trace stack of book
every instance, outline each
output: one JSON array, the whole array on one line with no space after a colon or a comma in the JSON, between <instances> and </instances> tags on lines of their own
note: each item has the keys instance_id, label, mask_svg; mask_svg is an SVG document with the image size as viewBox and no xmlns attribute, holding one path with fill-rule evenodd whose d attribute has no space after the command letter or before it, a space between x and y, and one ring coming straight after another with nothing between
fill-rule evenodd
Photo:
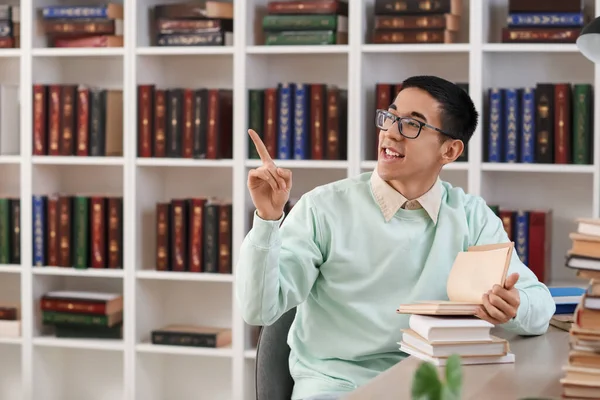
<instances>
[{"instance_id":1,"label":"stack of book","mask_svg":"<svg viewBox=\"0 0 600 400\"><path fill-rule=\"evenodd\" d=\"M461 358L461 363L465 365L504 363L513 363L515 359L514 354L510 352L508 340L496 337L490 333L493 324L475 317L434 316L413 314L409 319L409 329L403 330L402 341L398 343L401 351L425 361L430 362L438 366L443 366L451 355L458 354Z\"/></svg>"},{"instance_id":2,"label":"stack of book","mask_svg":"<svg viewBox=\"0 0 600 400\"><path fill-rule=\"evenodd\" d=\"M122 339L123 307L123 296L119 294L88 291L53 291L44 294L40 300L43 326L53 326L56 337L64 338Z\"/></svg>"},{"instance_id":3,"label":"stack of book","mask_svg":"<svg viewBox=\"0 0 600 400\"><path fill-rule=\"evenodd\" d=\"M46 6L41 9L42 19L39 25L39 33L47 37L49 47L123 47L123 31L124 9L123 4L111 3L91 6L83 5L56 5Z\"/></svg>"},{"instance_id":4,"label":"stack of book","mask_svg":"<svg viewBox=\"0 0 600 400\"><path fill-rule=\"evenodd\" d=\"M201 2L181 2L155 5L150 10L150 18L151 24L149 33L154 45L161 46L233 46L233 23L234 15L233 2L219 1L203 1Z\"/></svg>"},{"instance_id":5,"label":"stack of book","mask_svg":"<svg viewBox=\"0 0 600 400\"><path fill-rule=\"evenodd\" d=\"M20 311L19 307L11 305L0 305L0 338L16 338L21 336L21 320Z\"/></svg>"},{"instance_id":6,"label":"stack of book","mask_svg":"<svg viewBox=\"0 0 600 400\"><path fill-rule=\"evenodd\" d=\"M429 7L422 7L419 1L401 3L390 0L375 0L374 13L374 25L372 42L378 44L436 43L456 43L461 24L462 0L450 0L434 2L429 2Z\"/></svg>"},{"instance_id":7,"label":"stack of book","mask_svg":"<svg viewBox=\"0 0 600 400\"><path fill-rule=\"evenodd\" d=\"M297 1L269 1L267 8L267 14L262 19L262 28L265 36L264 41L265 45L325 45L348 44L348 0L299 0Z\"/></svg>"},{"instance_id":8,"label":"stack of book","mask_svg":"<svg viewBox=\"0 0 600 400\"><path fill-rule=\"evenodd\" d=\"M564 398L600 398L600 219L579 219L576 232L571 233L572 247L568 252L566 266L575 270L578 277L588 280L587 288L575 310L570 330L570 351L568 359L568 364L564 367L565 375L561 380Z\"/></svg>"},{"instance_id":9,"label":"stack of book","mask_svg":"<svg viewBox=\"0 0 600 400\"><path fill-rule=\"evenodd\" d=\"M559 1L537 0L524 1L520 0L509 0L508 12L506 26L502 28L501 36L502 42L523 43L575 43L583 26L587 23L588 19L584 13L584 1Z\"/></svg>"}]
</instances>

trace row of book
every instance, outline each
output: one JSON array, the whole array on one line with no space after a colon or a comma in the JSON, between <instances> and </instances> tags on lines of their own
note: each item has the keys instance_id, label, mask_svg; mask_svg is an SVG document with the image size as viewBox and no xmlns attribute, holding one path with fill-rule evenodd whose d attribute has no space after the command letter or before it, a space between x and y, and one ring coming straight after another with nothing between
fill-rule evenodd
<instances>
[{"instance_id":1,"label":"row of book","mask_svg":"<svg viewBox=\"0 0 600 400\"><path fill-rule=\"evenodd\" d=\"M169 3L153 5L150 9L150 26L149 33L152 45L159 46L233 46L233 29L234 7L233 2L221 1L205 1L207 2Z\"/></svg>"},{"instance_id":2,"label":"row of book","mask_svg":"<svg viewBox=\"0 0 600 400\"><path fill-rule=\"evenodd\" d=\"M173 199L167 202L160 202L156 204L156 223L155 227L156 241L156 270L163 271L232 274L232 203L214 198L195 197Z\"/></svg>"},{"instance_id":3,"label":"row of book","mask_svg":"<svg viewBox=\"0 0 600 400\"><path fill-rule=\"evenodd\" d=\"M123 156L123 89L108 89L72 84L33 84L33 104L32 155L61 156Z\"/></svg>"},{"instance_id":4,"label":"row of book","mask_svg":"<svg viewBox=\"0 0 600 400\"><path fill-rule=\"evenodd\" d=\"M0 49L13 48L20 48L20 5L1 4L0 7Z\"/></svg>"},{"instance_id":5,"label":"row of book","mask_svg":"<svg viewBox=\"0 0 600 400\"><path fill-rule=\"evenodd\" d=\"M489 162L514 163L593 164L593 127L594 121L592 104L593 96L592 84L548 83L538 83L530 87L498 87L489 89L487 101L488 108L484 152L484 159Z\"/></svg>"},{"instance_id":6,"label":"row of book","mask_svg":"<svg viewBox=\"0 0 600 400\"><path fill-rule=\"evenodd\" d=\"M285 82L266 89L250 89L249 94L249 127L257 132L264 143L271 158L283 160L291 159L300 160L347 160L347 90L331 85L315 83ZM249 159L259 159L258 154L254 145L249 137Z\"/></svg>"},{"instance_id":7,"label":"row of book","mask_svg":"<svg viewBox=\"0 0 600 400\"><path fill-rule=\"evenodd\" d=\"M47 46L60 48L83 47L123 47L123 33L124 9L123 4L113 3L108 3L104 5L51 5L43 7L39 10L40 19L38 22L39 34L46 36Z\"/></svg>"},{"instance_id":8,"label":"row of book","mask_svg":"<svg viewBox=\"0 0 600 400\"><path fill-rule=\"evenodd\" d=\"M213 159L225 159L232 158L233 150L233 93L232 89L194 88L162 88L152 84L138 85L137 103L138 107L138 157Z\"/></svg>"},{"instance_id":9,"label":"row of book","mask_svg":"<svg viewBox=\"0 0 600 400\"><path fill-rule=\"evenodd\" d=\"M418 2L408 2L400 3L389 0L375 0L374 9L374 26L371 33L371 42L377 44L437 43L456 43L460 32L463 9L462 1L456 0L450 1L428 2L426 8Z\"/></svg>"},{"instance_id":10,"label":"row of book","mask_svg":"<svg viewBox=\"0 0 600 400\"><path fill-rule=\"evenodd\" d=\"M551 271L552 265L551 252L553 211L550 209L538 209L534 210L505 208L495 204L488 205L492 210L501 220L504 228L509 240L516 243L515 250L521 261L535 274L539 281L548 284L552 278Z\"/></svg>"},{"instance_id":11,"label":"row of book","mask_svg":"<svg viewBox=\"0 0 600 400\"><path fill-rule=\"evenodd\" d=\"M573 245L566 255L565 266L570 269L576 271L577 277L587 282L585 289L576 305L568 328L569 334L569 354L564 367L564 375L560 380L564 398L600 398L600 219L593 219L582 218L577 221L577 229L569 235Z\"/></svg>"},{"instance_id":12,"label":"row of book","mask_svg":"<svg viewBox=\"0 0 600 400\"><path fill-rule=\"evenodd\" d=\"M524 2L517 0L508 0L508 13L506 23L501 32L501 39L503 43L575 43L584 25L588 23L590 19L587 14L586 3L582 1L562 1L532 0Z\"/></svg>"},{"instance_id":13,"label":"row of book","mask_svg":"<svg viewBox=\"0 0 600 400\"><path fill-rule=\"evenodd\" d=\"M47 266L54 266L79 269L98 268L123 269L123 197L67 195L63 194L35 195L32 202L33 232L33 265L42 267Z\"/></svg>"},{"instance_id":14,"label":"row of book","mask_svg":"<svg viewBox=\"0 0 600 400\"><path fill-rule=\"evenodd\" d=\"M262 26L265 45L333 45L348 44L348 2L344 0L280 1L269 1L266 8L267 14L262 17Z\"/></svg>"},{"instance_id":15,"label":"row of book","mask_svg":"<svg viewBox=\"0 0 600 400\"><path fill-rule=\"evenodd\" d=\"M21 214L20 198L1 197L0 200L0 264L21 264L21 232L20 228Z\"/></svg>"}]
</instances>

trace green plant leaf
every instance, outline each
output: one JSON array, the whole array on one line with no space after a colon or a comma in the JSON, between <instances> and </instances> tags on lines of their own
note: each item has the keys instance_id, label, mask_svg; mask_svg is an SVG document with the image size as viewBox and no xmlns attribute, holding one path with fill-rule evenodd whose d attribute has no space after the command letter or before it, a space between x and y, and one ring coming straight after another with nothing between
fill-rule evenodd
<instances>
[{"instance_id":1,"label":"green plant leaf","mask_svg":"<svg viewBox=\"0 0 600 400\"><path fill-rule=\"evenodd\" d=\"M413 379L411 391L412 400L441 400L442 388L442 383L440 380L437 369L432 363L427 362L423 362L418 368L415 373Z\"/></svg>"},{"instance_id":2,"label":"green plant leaf","mask_svg":"<svg viewBox=\"0 0 600 400\"><path fill-rule=\"evenodd\" d=\"M461 400L460 394L455 393L446 383L443 387L442 385L442 390L440 400Z\"/></svg>"},{"instance_id":3,"label":"green plant leaf","mask_svg":"<svg viewBox=\"0 0 600 400\"><path fill-rule=\"evenodd\" d=\"M462 375L462 369L460 356L456 354L452 354L447 360L445 373L446 377L446 384L450 392L451 392L457 397L455 398L460 398L462 383L463 376Z\"/></svg>"}]
</instances>

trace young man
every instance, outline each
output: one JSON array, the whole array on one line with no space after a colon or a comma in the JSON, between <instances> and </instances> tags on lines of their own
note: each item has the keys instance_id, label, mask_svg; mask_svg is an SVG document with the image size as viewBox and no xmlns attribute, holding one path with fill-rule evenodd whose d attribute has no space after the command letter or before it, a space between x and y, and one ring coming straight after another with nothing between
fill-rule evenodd
<instances>
[{"instance_id":1,"label":"young man","mask_svg":"<svg viewBox=\"0 0 600 400\"><path fill-rule=\"evenodd\" d=\"M398 304L433 299L447 299L446 279L457 253L475 245L509 242L502 223L482 199L440 180L438 176L442 167L457 160L476 128L478 116L470 97L455 84L434 76L415 76L404 81L401 91L387 110L377 110L375 121L380 130L378 163L375 171L319 187L305 194L295 205L282 225L283 210L292 184L292 172L277 167L254 130L249 132L263 161L263 166L249 172L248 186L256 210L252 229L243 242L236 271L236 297L246 323L269 326L290 308L298 307L288 340L291 350L289 365L295 384L292 399L329 399L353 390L404 358L397 344L410 316L395 314ZM522 335L539 335L546 331L556 307L549 292L513 251L506 287L495 286L484 298L478 317Z\"/></svg>"}]
</instances>

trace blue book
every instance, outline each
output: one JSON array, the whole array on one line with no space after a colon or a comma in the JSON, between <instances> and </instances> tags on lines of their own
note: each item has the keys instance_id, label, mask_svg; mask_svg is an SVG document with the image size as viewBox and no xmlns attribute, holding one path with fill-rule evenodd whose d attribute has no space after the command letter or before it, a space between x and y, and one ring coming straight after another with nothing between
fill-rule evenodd
<instances>
[{"instance_id":1,"label":"blue book","mask_svg":"<svg viewBox=\"0 0 600 400\"><path fill-rule=\"evenodd\" d=\"M521 261L527 266L529 261L528 255L529 243L529 211L518 210L515 214L515 231L516 251Z\"/></svg>"},{"instance_id":2,"label":"blue book","mask_svg":"<svg viewBox=\"0 0 600 400\"><path fill-rule=\"evenodd\" d=\"M489 101L490 105L489 109L488 144L488 162L503 162L503 142L504 124L505 102L505 90L500 88L492 88L489 92Z\"/></svg>"},{"instance_id":3,"label":"blue book","mask_svg":"<svg viewBox=\"0 0 600 400\"><path fill-rule=\"evenodd\" d=\"M521 127L521 112L520 114L521 107L520 103L521 99L521 89L507 88L505 91L505 107L506 109L504 115L504 158L505 162L512 163L518 162L519 156L519 142Z\"/></svg>"},{"instance_id":4,"label":"blue book","mask_svg":"<svg viewBox=\"0 0 600 400\"><path fill-rule=\"evenodd\" d=\"M278 107L279 111L278 116L278 141L277 158L282 160L291 159L293 152L293 142L294 116L294 99L295 85L291 83L280 83L278 86Z\"/></svg>"},{"instance_id":5,"label":"blue book","mask_svg":"<svg viewBox=\"0 0 600 400\"><path fill-rule=\"evenodd\" d=\"M549 290L554 300L556 305L556 309L555 314L572 314L581 300L583 295L587 291L583 288L575 287L548 287Z\"/></svg>"},{"instance_id":6,"label":"blue book","mask_svg":"<svg viewBox=\"0 0 600 400\"><path fill-rule=\"evenodd\" d=\"M294 112L294 159L299 160L304 160L309 158L309 129L310 113L309 102L310 86L305 84L299 83L295 85Z\"/></svg>"},{"instance_id":7,"label":"blue book","mask_svg":"<svg viewBox=\"0 0 600 400\"><path fill-rule=\"evenodd\" d=\"M46 253L46 242L47 242L45 233L46 231L46 196L33 196L32 201L33 232L33 258L32 262L33 266L46 266L46 260L45 255Z\"/></svg>"},{"instance_id":8,"label":"blue book","mask_svg":"<svg viewBox=\"0 0 600 400\"><path fill-rule=\"evenodd\" d=\"M521 124L520 163L534 163L535 159L535 87L525 87L521 93L522 98L521 105L522 114L521 117Z\"/></svg>"},{"instance_id":9,"label":"blue book","mask_svg":"<svg viewBox=\"0 0 600 400\"><path fill-rule=\"evenodd\" d=\"M508 27L582 27L585 23L584 13L564 13L548 12L532 13L510 13L507 17L507 23Z\"/></svg>"}]
</instances>

